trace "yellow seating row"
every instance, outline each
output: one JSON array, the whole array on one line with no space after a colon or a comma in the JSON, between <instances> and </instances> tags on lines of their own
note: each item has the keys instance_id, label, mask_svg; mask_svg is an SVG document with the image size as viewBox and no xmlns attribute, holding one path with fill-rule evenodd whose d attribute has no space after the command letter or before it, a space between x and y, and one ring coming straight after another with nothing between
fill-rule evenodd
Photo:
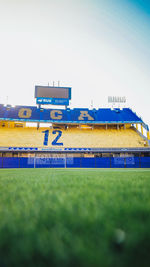
<instances>
[{"instance_id":1,"label":"yellow seating row","mask_svg":"<svg viewBox=\"0 0 150 267\"><path fill-rule=\"evenodd\" d=\"M53 148L64 147L78 148L87 147L95 148L100 147L143 147L145 143L144 139L133 129L106 129L108 130L102 129L81 129L77 128L61 129L39 128L39 129L28 127L30 128L0 128L0 147L7 147L11 146L18 147L49 147Z\"/></svg>"}]
</instances>

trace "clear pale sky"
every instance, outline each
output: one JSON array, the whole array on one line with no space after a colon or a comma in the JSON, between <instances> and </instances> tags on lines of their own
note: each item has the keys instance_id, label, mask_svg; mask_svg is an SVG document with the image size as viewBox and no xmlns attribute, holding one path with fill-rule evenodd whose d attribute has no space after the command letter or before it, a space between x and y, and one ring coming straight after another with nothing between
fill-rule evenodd
<instances>
[{"instance_id":1,"label":"clear pale sky","mask_svg":"<svg viewBox=\"0 0 150 267\"><path fill-rule=\"evenodd\" d=\"M107 96L126 96L127 100L126 107L132 108L150 127L150 18L150 0L140 0L0 0L0 103L18 105L35 105L34 90L35 84L44 85L51 84L54 80L56 86L59 79L61 86L72 86L72 96L71 107L91 107L91 99L95 108L107 107Z\"/></svg>"}]
</instances>

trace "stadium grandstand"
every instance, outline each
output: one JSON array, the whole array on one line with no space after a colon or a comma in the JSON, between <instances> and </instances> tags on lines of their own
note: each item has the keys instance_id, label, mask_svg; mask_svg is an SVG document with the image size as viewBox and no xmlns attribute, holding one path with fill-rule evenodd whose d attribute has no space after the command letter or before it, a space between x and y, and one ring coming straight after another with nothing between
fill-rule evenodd
<instances>
[{"instance_id":1,"label":"stadium grandstand","mask_svg":"<svg viewBox=\"0 0 150 267\"><path fill-rule=\"evenodd\" d=\"M13 107L9 105L4 105L0 104L0 168L9 168L60 167L105 167L110 168L139 167L150 167L150 135L148 127L139 116L129 108L105 108L95 109L79 108L71 109L66 106L64 109L55 109L43 108L40 103L38 106L17 106ZM44 122L44 127L42 126Z\"/></svg>"}]
</instances>

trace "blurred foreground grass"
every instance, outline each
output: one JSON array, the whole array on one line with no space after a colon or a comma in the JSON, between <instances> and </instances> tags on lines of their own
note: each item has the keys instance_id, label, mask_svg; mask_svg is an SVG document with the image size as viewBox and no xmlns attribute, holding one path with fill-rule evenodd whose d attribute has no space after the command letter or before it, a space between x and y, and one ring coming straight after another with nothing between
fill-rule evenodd
<instances>
[{"instance_id":1,"label":"blurred foreground grass","mask_svg":"<svg viewBox=\"0 0 150 267\"><path fill-rule=\"evenodd\" d=\"M138 266L140 267L149 266L150 258L150 170L134 169L131 170L99 169L10 169L0 170L0 267L15 266L34 266L38 267L45 266L100 266L104 267L111 266Z\"/></svg>"}]
</instances>

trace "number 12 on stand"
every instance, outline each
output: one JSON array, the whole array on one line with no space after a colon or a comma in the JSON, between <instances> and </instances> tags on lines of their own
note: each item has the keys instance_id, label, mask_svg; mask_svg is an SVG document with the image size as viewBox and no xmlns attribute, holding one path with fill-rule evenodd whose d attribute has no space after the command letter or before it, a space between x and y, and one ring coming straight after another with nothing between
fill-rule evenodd
<instances>
[{"instance_id":1,"label":"number 12 on stand","mask_svg":"<svg viewBox=\"0 0 150 267\"><path fill-rule=\"evenodd\" d=\"M56 130L52 131L52 134L55 135L56 135L56 136L52 142L51 144L54 145L59 146L63 146L63 143L62 142L58 142L58 141L62 135L62 131L58 130ZM48 146L48 141L50 133L49 132L51 131L48 130L43 131L41 132L44 133L44 139L43 144L44 146Z\"/></svg>"}]
</instances>

